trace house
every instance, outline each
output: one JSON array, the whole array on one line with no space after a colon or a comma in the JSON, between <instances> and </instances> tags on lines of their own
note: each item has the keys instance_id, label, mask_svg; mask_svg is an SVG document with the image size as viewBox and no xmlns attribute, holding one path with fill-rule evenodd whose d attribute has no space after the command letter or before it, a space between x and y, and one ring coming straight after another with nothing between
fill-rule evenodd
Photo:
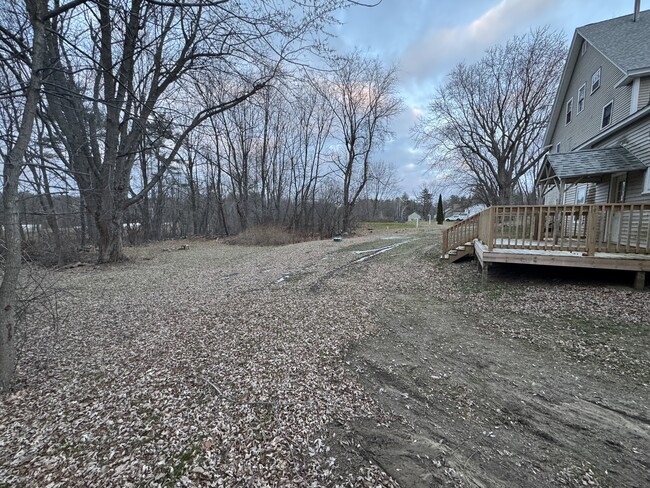
<instances>
[{"instance_id":1,"label":"house","mask_svg":"<svg viewBox=\"0 0 650 488\"><path fill-rule=\"evenodd\" d=\"M543 197L543 205L491 207L443 231L443 256L453 262L464 255L475 254L486 277L490 263L513 263L626 270L635 271L635 288L644 288L646 270L650 271L650 117L650 10L640 12L638 0L633 14L581 27L575 30L543 143L549 149L536 180Z\"/></svg>"},{"instance_id":2,"label":"house","mask_svg":"<svg viewBox=\"0 0 650 488\"><path fill-rule=\"evenodd\" d=\"M414 222L417 221L422 220L422 218L419 213L415 212L414 212L409 215L408 216L407 220L410 222Z\"/></svg>"},{"instance_id":3,"label":"house","mask_svg":"<svg viewBox=\"0 0 650 488\"><path fill-rule=\"evenodd\" d=\"M650 203L650 62L650 11L637 12L633 14L581 27L575 31L543 144L551 147L538 176L538 183L542 190L545 204L646 203Z\"/></svg>"}]
</instances>

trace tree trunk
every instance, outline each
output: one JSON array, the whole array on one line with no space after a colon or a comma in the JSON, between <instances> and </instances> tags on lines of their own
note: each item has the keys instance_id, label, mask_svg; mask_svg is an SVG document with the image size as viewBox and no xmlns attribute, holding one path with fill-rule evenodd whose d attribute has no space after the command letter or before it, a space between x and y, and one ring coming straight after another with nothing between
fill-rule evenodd
<instances>
[{"instance_id":1,"label":"tree trunk","mask_svg":"<svg viewBox=\"0 0 650 488\"><path fill-rule=\"evenodd\" d=\"M99 234L98 242L99 250L98 263L118 262L126 259L123 251L123 232L124 210L121 203L125 197L123 190L117 189L104 188L102 201L96 203L94 212L96 228Z\"/></svg>"},{"instance_id":2,"label":"tree trunk","mask_svg":"<svg viewBox=\"0 0 650 488\"><path fill-rule=\"evenodd\" d=\"M126 259L123 251L123 211L115 209L108 217L102 215L96 216L95 220L99 235L99 252L98 263L118 262Z\"/></svg>"},{"instance_id":3,"label":"tree trunk","mask_svg":"<svg viewBox=\"0 0 650 488\"><path fill-rule=\"evenodd\" d=\"M33 31L32 70L27 92L23 115L15 145L9 152L3 168L3 199L5 243L6 250L3 276L0 288L0 392L8 391L12 384L16 363L16 352L15 348L17 289L21 265L21 253L20 230L18 207L18 185L25 158L25 154L32 132L40 92L44 54L45 27L42 19L48 4L41 0L27 0L26 5L29 13Z\"/></svg>"}]
</instances>

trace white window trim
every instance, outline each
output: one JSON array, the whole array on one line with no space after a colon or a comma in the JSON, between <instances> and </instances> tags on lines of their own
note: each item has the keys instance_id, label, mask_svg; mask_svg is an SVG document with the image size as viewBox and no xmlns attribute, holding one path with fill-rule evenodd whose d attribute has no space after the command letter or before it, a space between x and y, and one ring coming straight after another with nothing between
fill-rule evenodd
<instances>
[{"instance_id":1,"label":"white window trim","mask_svg":"<svg viewBox=\"0 0 650 488\"><path fill-rule=\"evenodd\" d=\"M644 177L642 194L649 194L650 192L650 168L647 168L644 173Z\"/></svg>"},{"instance_id":2,"label":"white window trim","mask_svg":"<svg viewBox=\"0 0 650 488\"><path fill-rule=\"evenodd\" d=\"M578 89L578 93L577 100L578 100L577 107L577 114L581 113L584 110L586 101L586 83L582 83L584 84ZM582 108L580 108L580 91L584 89L584 95L582 99Z\"/></svg>"},{"instance_id":3,"label":"white window trim","mask_svg":"<svg viewBox=\"0 0 650 488\"><path fill-rule=\"evenodd\" d=\"M586 204L587 194L587 186L585 185L579 185L576 190L575 199L575 203L579 205L583 205ZM583 202L579 202L581 194L582 195Z\"/></svg>"},{"instance_id":4,"label":"white window trim","mask_svg":"<svg viewBox=\"0 0 650 488\"><path fill-rule=\"evenodd\" d=\"M565 125L567 125L572 122L573 118L573 98L572 96L567 102L565 106ZM571 108L570 112L569 110L569 105ZM569 113L571 114L569 119Z\"/></svg>"},{"instance_id":5,"label":"white window trim","mask_svg":"<svg viewBox=\"0 0 650 488\"><path fill-rule=\"evenodd\" d=\"M604 105L601 114L601 129L604 129L609 126L612 125L613 120L613 100L611 100L611 101ZM604 120L604 114L605 110L608 106L612 107L610 114L610 119L608 124L607 125L603 125Z\"/></svg>"},{"instance_id":6,"label":"white window trim","mask_svg":"<svg viewBox=\"0 0 650 488\"><path fill-rule=\"evenodd\" d=\"M587 41L583 39L583 41L581 47L581 55L584 55L586 53L587 49Z\"/></svg>"},{"instance_id":7,"label":"white window trim","mask_svg":"<svg viewBox=\"0 0 650 488\"><path fill-rule=\"evenodd\" d=\"M601 85L602 71L602 66L601 66L592 74L591 83L591 94L598 90ZM597 86L594 89L594 76L597 74L595 73L599 73Z\"/></svg>"}]
</instances>

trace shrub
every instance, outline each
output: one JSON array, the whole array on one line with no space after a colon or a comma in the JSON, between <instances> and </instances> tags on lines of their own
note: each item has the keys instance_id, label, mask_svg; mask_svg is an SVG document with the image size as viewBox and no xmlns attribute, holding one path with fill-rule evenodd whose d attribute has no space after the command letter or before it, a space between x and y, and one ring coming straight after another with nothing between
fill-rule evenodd
<instances>
[{"instance_id":1,"label":"shrub","mask_svg":"<svg viewBox=\"0 0 650 488\"><path fill-rule=\"evenodd\" d=\"M289 231L285 227L277 225L259 225L250 228L234 236L228 238L226 242L236 245L249 246L280 246L312 240L313 236Z\"/></svg>"}]
</instances>

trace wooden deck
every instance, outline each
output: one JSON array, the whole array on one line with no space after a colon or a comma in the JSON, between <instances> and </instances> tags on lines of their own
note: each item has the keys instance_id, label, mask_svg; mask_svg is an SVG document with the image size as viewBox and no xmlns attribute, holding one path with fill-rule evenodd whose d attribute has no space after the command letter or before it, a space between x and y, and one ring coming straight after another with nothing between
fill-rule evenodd
<instances>
[{"instance_id":1,"label":"wooden deck","mask_svg":"<svg viewBox=\"0 0 650 488\"><path fill-rule=\"evenodd\" d=\"M646 271L650 271L650 205L624 204L599 204L595 205L516 206L491 207L476 215L445 230L443 234L443 257L453 261L471 252L476 256L485 271L489 263L509 263L637 271L636 284L644 280Z\"/></svg>"}]
</instances>

